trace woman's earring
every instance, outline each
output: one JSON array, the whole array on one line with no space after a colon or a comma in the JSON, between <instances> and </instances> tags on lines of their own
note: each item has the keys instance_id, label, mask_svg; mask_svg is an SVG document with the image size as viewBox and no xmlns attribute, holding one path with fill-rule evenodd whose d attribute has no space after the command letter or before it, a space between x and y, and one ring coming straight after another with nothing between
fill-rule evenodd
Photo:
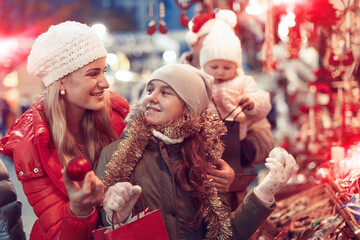
<instances>
[{"instance_id":1,"label":"woman's earring","mask_svg":"<svg viewBox=\"0 0 360 240\"><path fill-rule=\"evenodd\" d=\"M61 95L65 95L65 90L63 88L60 92Z\"/></svg>"}]
</instances>

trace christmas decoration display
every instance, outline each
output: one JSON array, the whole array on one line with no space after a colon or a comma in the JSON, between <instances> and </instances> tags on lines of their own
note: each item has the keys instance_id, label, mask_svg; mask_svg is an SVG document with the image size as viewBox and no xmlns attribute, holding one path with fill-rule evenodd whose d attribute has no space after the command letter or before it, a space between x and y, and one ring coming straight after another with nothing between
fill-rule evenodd
<instances>
[{"instance_id":1,"label":"christmas decoration display","mask_svg":"<svg viewBox=\"0 0 360 240\"><path fill-rule=\"evenodd\" d=\"M151 35L155 33L156 29L156 22L154 16L154 4L153 0L150 0L149 5L148 13L149 17L149 21L147 25L146 33L149 35ZM165 17L166 12L165 8L165 4L163 0L159 3L159 18L158 29L160 33L165 34L169 31L168 30L166 26Z\"/></svg>"}]
</instances>

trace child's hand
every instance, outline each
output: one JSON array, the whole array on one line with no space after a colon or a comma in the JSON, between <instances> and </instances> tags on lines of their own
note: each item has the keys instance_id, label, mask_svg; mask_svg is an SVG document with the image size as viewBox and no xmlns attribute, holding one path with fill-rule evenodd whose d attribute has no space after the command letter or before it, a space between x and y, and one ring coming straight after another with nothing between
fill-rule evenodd
<instances>
[{"instance_id":1,"label":"child's hand","mask_svg":"<svg viewBox=\"0 0 360 240\"><path fill-rule=\"evenodd\" d=\"M253 99L249 98L251 97L243 96L239 103L239 106L241 106L243 110L251 110L253 109L255 104L254 103Z\"/></svg>"},{"instance_id":2,"label":"child's hand","mask_svg":"<svg viewBox=\"0 0 360 240\"><path fill-rule=\"evenodd\" d=\"M233 169L223 160L220 160L216 163L217 167L216 169L212 169L211 171L207 173L207 177L212 180L219 193L227 193L231 184L235 178L235 174Z\"/></svg>"},{"instance_id":3,"label":"child's hand","mask_svg":"<svg viewBox=\"0 0 360 240\"><path fill-rule=\"evenodd\" d=\"M124 222L130 214L140 195L142 190L140 186L134 186L128 182L119 182L109 188L105 194L103 205L108 221L112 219L114 211L117 215L120 223Z\"/></svg>"},{"instance_id":4,"label":"child's hand","mask_svg":"<svg viewBox=\"0 0 360 240\"><path fill-rule=\"evenodd\" d=\"M270 170L263 180L255 189L256 194L262 199L269 202L273 200L275 193L286 184L294 172L296 166L296 162L292 155L288 153L285 149L277 147L273 149L270 153L268 158L267 158L265 163L266 167Z\"/></svg>"}]
</instances>

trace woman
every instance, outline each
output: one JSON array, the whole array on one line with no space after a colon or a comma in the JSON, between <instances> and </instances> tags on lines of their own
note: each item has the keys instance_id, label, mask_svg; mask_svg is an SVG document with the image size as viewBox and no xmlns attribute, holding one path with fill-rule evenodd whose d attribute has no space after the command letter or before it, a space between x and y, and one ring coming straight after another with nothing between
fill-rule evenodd
<instances>
[{"instance_id":1,"label":"woman","mask_svg":"<svg viewBox=\"0 0 360 240\"><path fill-rule=\"evenodd\" d=\"M222 154L223 147L219 137L225 132L225 126L214 114L210 114L206 110L212 95L212 87L213 77L187 64L168 64L158 69L151 75L146 87L147 95L139 107L132 109L128 117L128 127L124 136L121 140L111 144L104 149L100 158L99 167L106 165L104 180L106 191L103 204L107 219L111 221L113 214L117 214L119 222L127 221L141 192L146 207L151 211L160 209L170 239L248 239L265 220L275 207L274 195L288 180L295 168L295 159L285 151L274 149L267 160L267 167L271 170L264 181L248 194L242 206L238 207L235 212L230 215L230 210L223 195L219 194L212 178L207 177L207 172L215 167Z\"/></svg>"},{"instance_id":2,"label":"woman","mask_svg":"<svg viewBox=\"0 0 360 240\"><path fill-rule=\"evenodd\" d=\"M98 217L95 207L100 203L103 197L103 183L96 176L93 171L88 172L82 183L73 181L67 178L64 169L72 158L80 156L88 159L95 170L102 148L118 138L126 124L122 122L128 111L129 106L126 100L120 96L107 90L109 86L105 77L107 53L101 40L91 28L78 22L68 21L50 27L48 31L37 38L28 57L28 73L41 78L46 87L40 98L21 116L14 123L0 143L0 152L13 159L17 176L22 185L29 202L38 218L32 229L30 239L74 239L78 240L91 238L91 231L96 228Z\"/></svg>"}]
</instances>

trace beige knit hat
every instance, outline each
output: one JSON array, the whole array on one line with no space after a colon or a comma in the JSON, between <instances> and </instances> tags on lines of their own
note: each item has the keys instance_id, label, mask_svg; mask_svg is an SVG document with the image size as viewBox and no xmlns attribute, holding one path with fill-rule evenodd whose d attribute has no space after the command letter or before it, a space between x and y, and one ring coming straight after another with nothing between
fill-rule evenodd
<instances>
[{"instance_id":1,"label":"beige knit hat","mask_svg":"<svg viewBox=\"0 0 360 240\"><path fill-rule=\"evenodd\" d=\"M88 26L79 22L67 21L56 25L51 26L48 31L42 34L36 39L34 44L28 57L27 71L32 75L41 78L46 87L57 80L98 59L107 56L106 50L99 36Z\"/></svg>"},{"instance_id":2,"label":"beige knit hat","mask_svg":"<svg viewBox=\"0 0 360 240\"><path fill-rule=\"evenodd\" d=\"M238 68L242 68L242 52L240 39L238 37L230 26L222 21L217 21L214 25L212 29L209 33L205 38L200 52L200 67L203 68L206 63L213 60L228 60L236 63Z\"/></svg>"},{"instance_id":3,"label":"beige knit hat","mask_svg":"<svg viewBox=\"0 0 360 240\"><path fill-rule=\"evenodd\" d=\"M213 77L205 73L190 65L186 64L168 64L161 67L152 73L149 80L147 84L153 80L160 80L168 84L179 96L183 100L187 106L190 112L194 112L199 114L206 110L210 101L212 97L212 91Z\"/></svg>"}]
</instances>

